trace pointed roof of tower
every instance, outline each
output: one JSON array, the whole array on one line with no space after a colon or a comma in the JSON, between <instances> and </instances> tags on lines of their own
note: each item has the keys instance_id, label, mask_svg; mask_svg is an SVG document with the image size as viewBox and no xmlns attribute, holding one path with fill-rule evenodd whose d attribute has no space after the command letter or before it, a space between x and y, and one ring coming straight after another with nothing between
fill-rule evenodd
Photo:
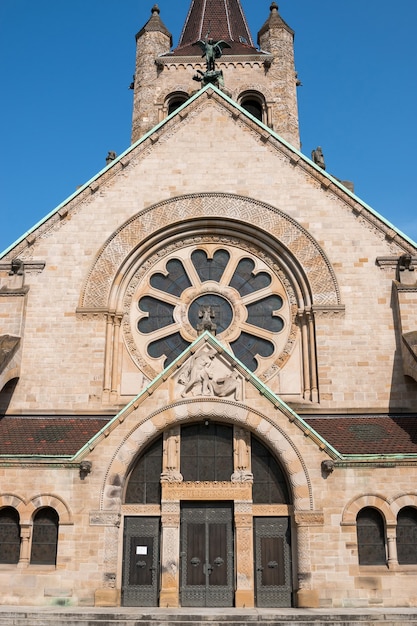
<instances>
[{"instance_id":1,"label":"pointed roof of tower","mask_svg":"<svg viewBox=\"0 0 417 626\"><path fill-rule=\"evenodd\" d=\"M261 36L267 31L276 28L282 28L288 30L294 36L294 32L282 18L279 13L279 8L277 2L272 2L270 8L270 14L268 18L260 30L258 34L258 45Z\"/></svg>"},{"instance_id":2,"label":"pointed roof of tower","mask_svg":"<svg viewBox=\"0 0 417 626\"><path fill-rule=\"evenodd\" d=\"M199 53L193 45L196 41L205 39L207 35L215 40L224 40L230 44L232 48L224 50L224 54L250 54L256 51L240 0L192 0L178 45L173 54L184 56L197 56Z\"/></svg>"},{"instance_id":3,"label":"pointed roof of tower","mask_svg":"<svg viewBox=\"0 0 417 626\"><path fill-rule=\"evenodd\" d=\"M161 32L168 36L172 46L172 36L170 32L162 21L160 17L160 9L156 3L151 10L151 16L148 21L136 35L136 40L146 32Z\"/></svg>"}]
</instances>

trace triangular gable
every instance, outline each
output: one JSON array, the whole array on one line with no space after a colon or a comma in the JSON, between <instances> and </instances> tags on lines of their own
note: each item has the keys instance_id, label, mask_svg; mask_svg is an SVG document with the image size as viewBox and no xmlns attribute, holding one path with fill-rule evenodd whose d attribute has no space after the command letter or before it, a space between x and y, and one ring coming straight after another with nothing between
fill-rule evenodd
<instances>
[{"instance_id":1,"label":"triangular gable","mask_svg":"<svg viewBox=\"0 0 417 626\"><path fill-rule=\"evenodd\" d=\"M211 351L226 361L230 368L246 384L251 385L277 409L289 422L293 423L322 450L327 452L333 458L341 458L341 455L277 395L244 365L207 330L197 338L189 347L170 364L133 399L99 432L81 449L75 457L83 456L86 452L95 448L102 439L106 437L150 396L154 394L167 380L175 376L181 376L181 373L187 369L187 364L205 349ZM228 396L230 400L230 392L222 393L220 389L217 394L218 399ZM187 391L187 382L184 380L184 391ZM236 395L234 399L239 402L240 396ZM204 400L204 392L199 399Z\"/></svg>"},{"instance_id":2,"label":"triangular gable","mask_svg":"<svg viewBox=\"0 0 417 626\"><path fill-rule=\"evenodd\" d=\"M148 140L155 142L158 138L158 133L163 132L165 127L175 118L185 119L188 108L192 107L194 103L204 96L215 96L218 102L227 106L228 110L232 108L239 117L248 121L254 129L258 131L264 142L272 141L277 148L286 153L293 165L302 166L326 189L331 190L346 201L356 213L368 218L374 226L379 227L392 240L398 237L417 249L417 243L411 239L348 189L338 180L322 169L288 142L266 125L253 116L225 93L212 84L208 84L192 96L183 104L107 165L48 214L0 254L1 259L26 238L33 237L35 231L56 215L66 215L70 203L84 192L89 189L93 192L98 188L100 179L109 171L117 167L126 167L129 163L131 154L140 146Z\"/></svg>"}]
</instances>

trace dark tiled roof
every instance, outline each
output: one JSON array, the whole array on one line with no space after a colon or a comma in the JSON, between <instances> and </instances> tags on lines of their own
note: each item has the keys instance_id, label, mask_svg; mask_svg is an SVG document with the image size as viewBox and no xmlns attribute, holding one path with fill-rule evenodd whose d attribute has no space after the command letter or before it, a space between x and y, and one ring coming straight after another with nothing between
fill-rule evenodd
<instances>
[{"instance_id":1,"label":"dark tiled roof","mask_svg":"<svg viewBox=\"0 0 417 626\"><path fill-rule=\"evenodd\" d=\"M251 35L239 0L192 0L188 15L181 35L178 47L174 51L175 56L200 56L200 49L192 45L199 40L204 40L207 35L215 40L224 40L230 44L232 48L224 50L224 54L248 54L259 53L254 47Z\"/></svg>"},{"instance_id":2,"label":"dark tiled roof","mask_svg":"<svg viewBox=\"0 0 417 626\"><path fill-rule=\"evenodd\" d=\"M318 417L302 416L305 422L316 431L339 452L346 455L355 454L365 455L388 454L417 454L417 414L407 415L372 415L350 416L322 416Z\"/></svg>"},{"instance_id":3,"label":"dark tiled roof","mask_svg":"<svg viewBox=\"0 0 417 626\"><path fill-rule=\"evenodd\" d=\"M109 422L111 416L57 416L53 417L27 416L5 416L0 419L0 455L72 456L77 452L97 433Z\"/></svg>"}]
</instances>

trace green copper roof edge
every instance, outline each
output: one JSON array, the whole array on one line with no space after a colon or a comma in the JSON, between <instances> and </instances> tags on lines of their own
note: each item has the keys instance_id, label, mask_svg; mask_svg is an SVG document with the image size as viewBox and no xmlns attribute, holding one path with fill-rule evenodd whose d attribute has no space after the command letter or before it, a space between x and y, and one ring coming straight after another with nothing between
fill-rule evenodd
<instances>
[{"instance_id":1,"label":"green copper roof edge","mask_svg":"<svg viewBox=\"0 0 417 626\"><path fill-rule=\"evenodd\" d=\"M322 175L329 179L335 185L354 200L360 204L376 217L382 221L387 226L396 232L409 243L417 248L417 243L405 234L401 230L380 214L363 200L348 189L338 180L317 165L309 158L272 129L256 118L240 105L215 86L210 84L197 93L200 93L208 87L210 87L220 95L230 104L236 107L241 112L263 129L269 133L288 148L297 154L301 158Z\"/></svg>"},{"instance_id":2,"label":"green copper roof edge","mask_svg":"<svg viewBox=\"0 0 417 626\"><path fill-rule=\"evenodd\" d=\"M329 180L354 200L359 203L387 226L392 229L409 243L417 248L417 243L406 235L369 205L349 190L341 183L325 171L320 168L310 159L293 146L277 133L253 116L239 104L233 100L213 84L208 84L199 90L174 111L141 137L139 140L132 144L109 164L102 169L89 180L33 226L23 234L13 243L0 253L0 259L13 249L17 245L54 215L67 204L74 199L107 171L113 167L138 146L159 130L174 117L176 116L203 93L211 89L255 123L282 143Z\"/></svg>"},{"instance_id":3,"label":"green copper roof edge","mask_svg":"<svg viewBox=\"0 0 417 626\"><path fill-rule=\"evenodd\" d=\"M412 459L417 459L417 453L401 453L397 454L389 453L385 454L381 453L377 453L373 454L342 454L342 461L364 461L362 462L370 461L375 462L379 460L388 461L396 461Z\"/></svg>"},{"instance_id":4,"label":"green copper roof edge","mask_svg":"<svg viewBox=\"0 0 417 626\"><path fill-rule=\"evenodd\" d=\"M73 200L90 186L93 182L97 180L105 173L112 168L138 146L159 130L174 117L178 114L191 102L199 96L201 92L205 91L211 85L208 85L191 97L177 109L140 138L112 161L98 172L58 205L51 211L4 250L0 254L0 259L4 256L20 243L28 236L41 226L57 213L61 209Z\"/></svg>"},{"instance_id":5,"label":"green copper roof edge","mask_svg":"<svg viewBox=\"0 0 417 626\"><path fill-rule=\"evenodd\" d=\"M238 368L245 378L250 380L256 389L277 407L280 408L290 421L295 422L298 427L305 433L311 436L316 442L320 442L324 448L338 459L343 459L342 455L318 433L310 426L277 395L242 363L220 342L209 331L205 331L190 344L187 348L120 411L74 455L74 459L81 456L86 452L94 448L109 429L113 429L114 424L128 416L132 408L137 408L138 403L144 398L152 394L159 384L169 377L170 373L175 370L186 360L187 354L193 353L198 345L205 341L216 347L219 352L226 353L231 360L235 362Z\"/></svg>"}]
</instances>

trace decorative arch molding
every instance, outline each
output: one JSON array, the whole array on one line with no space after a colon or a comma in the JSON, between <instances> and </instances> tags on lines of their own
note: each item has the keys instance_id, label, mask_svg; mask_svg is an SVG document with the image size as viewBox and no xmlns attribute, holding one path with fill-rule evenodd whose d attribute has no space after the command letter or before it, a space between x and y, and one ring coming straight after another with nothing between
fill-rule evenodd
<instances>
[{"instance_id":1,"label":"decorative arch molding","mask_svg":"<svg viewBox=\"0 0 417 626\"><path fill-rule=\"evenodd\" d=\"M355 526L358 513L362 509L366 507L371 507L377 509L384 517L387 526L396 524L396 516L393 511L388 500L383 496L379 494L366 494L353 499L347 504L343 512L341 525Z\"/></svg>"},{"instance_id":2,"label":"decorative arch molding","mask_svg":"<svg viewBox=\"0 0 417 626\"><path fill-rule=\"evenodd\" d=\"M26 513L29 520L32 521L36 511L42 508L47 507L53 508L57 513L59 517L59 525L73 525L73 518L72 513L68 505L60 498L52 494L41 494L32 498L28 503L26 507Z\"/></svg>"},{"instance_id":3,"label":"decorative arch molding","mask_svg":"<svg viewBox=\"0 0 417 626\"><path fill-rule=\"evenodd\" d=\"M13 507L18 511L20 516L22 515L22 511L24 511L26 504L25 500L18 495L9 493L0 494L0 509L6 507Z\"/></svg>"},{"instance_id":4,"label":"decorative arch molding","mask_svg":"<svg viewBox=\"0 0 417 626\"><path fill-rule=\"evenodd\" d=\"M109 313L115 303L111 302L112 286L116 284L122 268L131 268L140 257L144 263L150 251L155 252L156 247L169 244L168 230L172 235L190 232L190 222L203 220L208 233L211 221L213 233L224 225L233 223L236 236L250 230L252 238L271 246L278 253L285 253L286 260L298 269L298 274L305 284L304 302L306 306L316 306L321 310L341 309L340 292L334 271L326 255L315 239L299 224L281 210L262 202L245 197L221 193L203 193L178 197L164 201L143 210L134 216L113 233L98 253L85 282L79 301L78 313Z\"/></svg>"},{"instance_id":5,"label":"decorative arch molding","mask_svg":"<svg viewBox=\"0 0 417 626\"><path fill-rule=\"evenodd\" d=\"M117 512L121 511L123 486L131 466L138 454L145 446L170 427L201 420L209 415L211 420L237 425L252 432L267 445L280 462L287 475L292 494L295 511L314 511L314 506L311 481L305 464L300 453L291 438L272 419L249 407L239 403L228 401L200 400L185 400L159 409L134 426L120 443L108 467L100 496L100 510Z\"/></svg>"},{"instance_id":6,"label":"decorative arch molding","mask_svg":"<svg viewBox=\"0 0 417 626\"><path fill-rule=\"evenodd\" d=\"M392 511L396 518L397 518L399 512L402 508L407 507L412 507L417 508L417 492L412 492L405 494L400 494L393 497L390 501Z\"/></svg>"}]
</instances>

